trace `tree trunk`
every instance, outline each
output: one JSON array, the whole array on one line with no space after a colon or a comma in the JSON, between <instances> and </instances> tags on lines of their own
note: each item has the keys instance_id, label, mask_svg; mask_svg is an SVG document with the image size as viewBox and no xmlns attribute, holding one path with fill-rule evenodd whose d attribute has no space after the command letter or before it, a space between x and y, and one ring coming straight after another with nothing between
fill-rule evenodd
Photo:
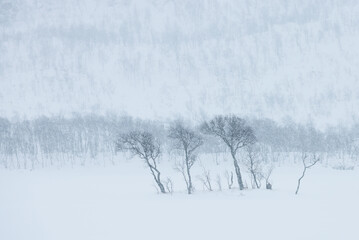
<instances>
[{"instance_id":1,"label":"tree trunk","mask_svg":"<svg viewBox=\"0 0 359 240\"><path fill-rule=\"evenodd\" d=\"M236 174L237 175L237 179L240 190L243 190L244 189L244 185L243 183L241 174L239 165L238 164L237 160L235 156L235 154L232 150L231 153L233 160L234 165Z\"/></svg>"},{"instance_id":2,"label":"tree trunk","mask_svg":"<svg viewBox=\"0 0 359 240\"><path fill-rule=\"evenodd\" d=\"M161 193L165 194L166 193L165 189L163 185L160 181L157 181L157 185L159 186Z\"/></svg>"},{"instance_id":3,"label":"tree trunk","mask_svg":"<svg viewBox=\"0 0 359 240\"><path fill-rule=\"evenodd\" d=\"M164 185L161 183L160 176L160 172L150 164L149 163L148 159L146 159L147 162L151 171L153 177L155 181L160 189L161 193L166 193ZM157 177L155 173L155 171L157 173Z\"/></svg>"},{"instance_id":4,"label":"tree trunk","mask_svg":"<svg viewBox=\"0 0 359 240\"><path fill-rule=\"evenodd\" d=\"M157 174L157 181L156 181L158 186L159 186L161 193L166 193L164 185L161 183L160 177L160 173L156 168Z\"/></svg>"},{"instance_id":5,"label":"tree trunk","mask_svg":"<svg viewBox=\"0 0 359 240\"><path fill-rule=\"evenodd\" d=\"M256 175L252 170L251 173L253 177L255 184L258 190L260 188L257 180Z\"/></svg>"},{"instance_id":6,"label":"tree trunk","mask_svg":"<svg viewBox=\"0 0 359 240\"><path fill-rule=\"evenodd\" d=\"M192 181L190 172L190 168L187 153L186 155L186 168L188 179L188 189L187 187L188 194L192 194L192 190L193 186L192 185Z\"/></svg>"},{"instance_id":7,"label":"tree trunk","mask_svg":"<svg viewBox=\"0 0 359 240\"><path fill-rule=\"evenodd\" d=\"M295 194L297 195L300 187L301 181L304 177L305 175L306 169L308 168L304 167L304 169L302 175L298 180L298 182Z\"/></svg>"}]
</instances>

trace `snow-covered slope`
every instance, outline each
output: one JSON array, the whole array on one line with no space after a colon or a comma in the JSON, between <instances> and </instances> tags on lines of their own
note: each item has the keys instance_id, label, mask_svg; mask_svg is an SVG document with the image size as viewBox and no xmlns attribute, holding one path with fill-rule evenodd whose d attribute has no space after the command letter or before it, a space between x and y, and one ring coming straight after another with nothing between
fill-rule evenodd
<instances>
[{"instance_id":1,"label":"snow-covered slope","mask_svg":"<svg viewBox=\"0 0 359 240\"><path fill-rule=\"evenodd\" d=\"M68 114L73 112L126 113L136 116L155 118L182 115L195 119L208 115L229 112L278 120L289 117L301 122L311 120L318 124L335 124L341 121L349 122L358 117L359 91L359 2L355 0L277 0L270 1L250 0L231 1L227 0L174 1L168 0L76 1L72 0L0 0L0 116L12 116L17 113L21 116L32 117L42 114Z\"/></svg>"}]
</instances>

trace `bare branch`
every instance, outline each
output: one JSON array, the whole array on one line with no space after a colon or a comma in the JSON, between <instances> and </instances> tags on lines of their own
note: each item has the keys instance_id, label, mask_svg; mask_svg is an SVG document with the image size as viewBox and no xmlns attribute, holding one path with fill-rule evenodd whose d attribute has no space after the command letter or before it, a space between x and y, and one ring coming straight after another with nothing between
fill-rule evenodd
<instances>
[{"instance_id":1,"label":"bare branch","mask_svg":"<svg viewBox=\"0 0 359 240\"><path fill-rule=\"evenodd\" d=\"M252 177L251 182L254 183L252 186L255 185L255 188L259 189L261 185L262 159L261 157L260 159L259 153L260 149L258 147L251 145L250 145L245 148L246 152L245 157L243 163L251 177Z\"/></svg>"},{"instance_id":2,"label":"bare branch","mask_svg":"<svg viewBox=\"0 0 359 240\"><path fill-rule=\"evenodd\" d=\"M301 184L301 180L304 178L306 171L320 161L320 158L314 154L313 155L310 163L307 163L306 161L308 157L307 153L302 153L302 155L303 171L301 176L298 180L298 182L295 194L298 194L299 189Z\"/></svg>"}]
</instances>

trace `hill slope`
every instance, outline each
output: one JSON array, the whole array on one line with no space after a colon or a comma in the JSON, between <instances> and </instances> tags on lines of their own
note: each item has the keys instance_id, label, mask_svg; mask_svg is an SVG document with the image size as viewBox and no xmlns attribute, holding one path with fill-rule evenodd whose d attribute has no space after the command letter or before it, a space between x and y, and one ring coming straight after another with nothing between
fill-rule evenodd
<instances>
[{"instance_id":1,"label":"hill slope","mask_svg":"<svg viewBox=\"0 0 359 240\"><path fill-rule=\"evenodd\" d=\"M291 1L283 0L267 1L251 0L231 1L227 0L175 1L168 0L136 1L89 1L0 0L0 116L18 115L29 117L77 112L118 113L126 112L131 115L151 118L172 117L179 114L196 119L208 115L229 112L278 120L289 117L301 122L311 120L318 125L333 124L344 121L349 123L358 117L359 91L359 2L352 0L317 0Z\"/></svg>"}]
</instances>

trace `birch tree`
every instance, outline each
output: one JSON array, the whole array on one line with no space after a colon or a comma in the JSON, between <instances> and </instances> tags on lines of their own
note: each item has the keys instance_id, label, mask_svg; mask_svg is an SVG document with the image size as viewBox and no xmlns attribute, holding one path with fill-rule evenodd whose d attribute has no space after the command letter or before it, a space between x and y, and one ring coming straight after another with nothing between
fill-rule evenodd
<instances>
[{"instance_id":1,"label":"birch tree","mask_svg":"<svg viewBox=\"0 0 359 240\"><path fill-rule=\"evenodd\" d=\"M226 145L229 149L232 157L238 184L240 189L243 190L244 188L241 172L238 160L237 155L238 150L244 147L252 144L256 142L256 138L251 127L247 126L244 120L236 116L232 115L223 116L219 115L221 116L217 116L208 122L204 122L201 127L202 131L207 134L213 135L219 137Z\"/></svg>"},{"instance_id":2,"label":"birch tree","mask_svg":"<svg viewBox=\"0 0 359 240\"><path fill-rule=\"evenodd\" d=\"M158 159L161 153L161 146L159 142L151 133L144 131L133 131L128 133L120 135L117 144L117 149L121 151L128 151L137 156L145 161L156 183L159 188L161 193L166 193L165 187L161 181L161 173L158 168Z\"/></svg>"},{"instance_id":3,"label":"birch tree","mask_svg":"<svg viewBox=\"0 0 359 240\"><path fill-rule=\"evenodd\" d=\"M200 135L190 128L185 126L182 122L176 121L170 128L168 138L172 139L174 148L180 151L184 154L183 162L177 164L177 168L182 174L186 183L187 189L188 194L192 194L193 190L193 185L192 180L191 169L197 159L195 152L203 143L203 139Z\"/></svg>"}]
</instances>

